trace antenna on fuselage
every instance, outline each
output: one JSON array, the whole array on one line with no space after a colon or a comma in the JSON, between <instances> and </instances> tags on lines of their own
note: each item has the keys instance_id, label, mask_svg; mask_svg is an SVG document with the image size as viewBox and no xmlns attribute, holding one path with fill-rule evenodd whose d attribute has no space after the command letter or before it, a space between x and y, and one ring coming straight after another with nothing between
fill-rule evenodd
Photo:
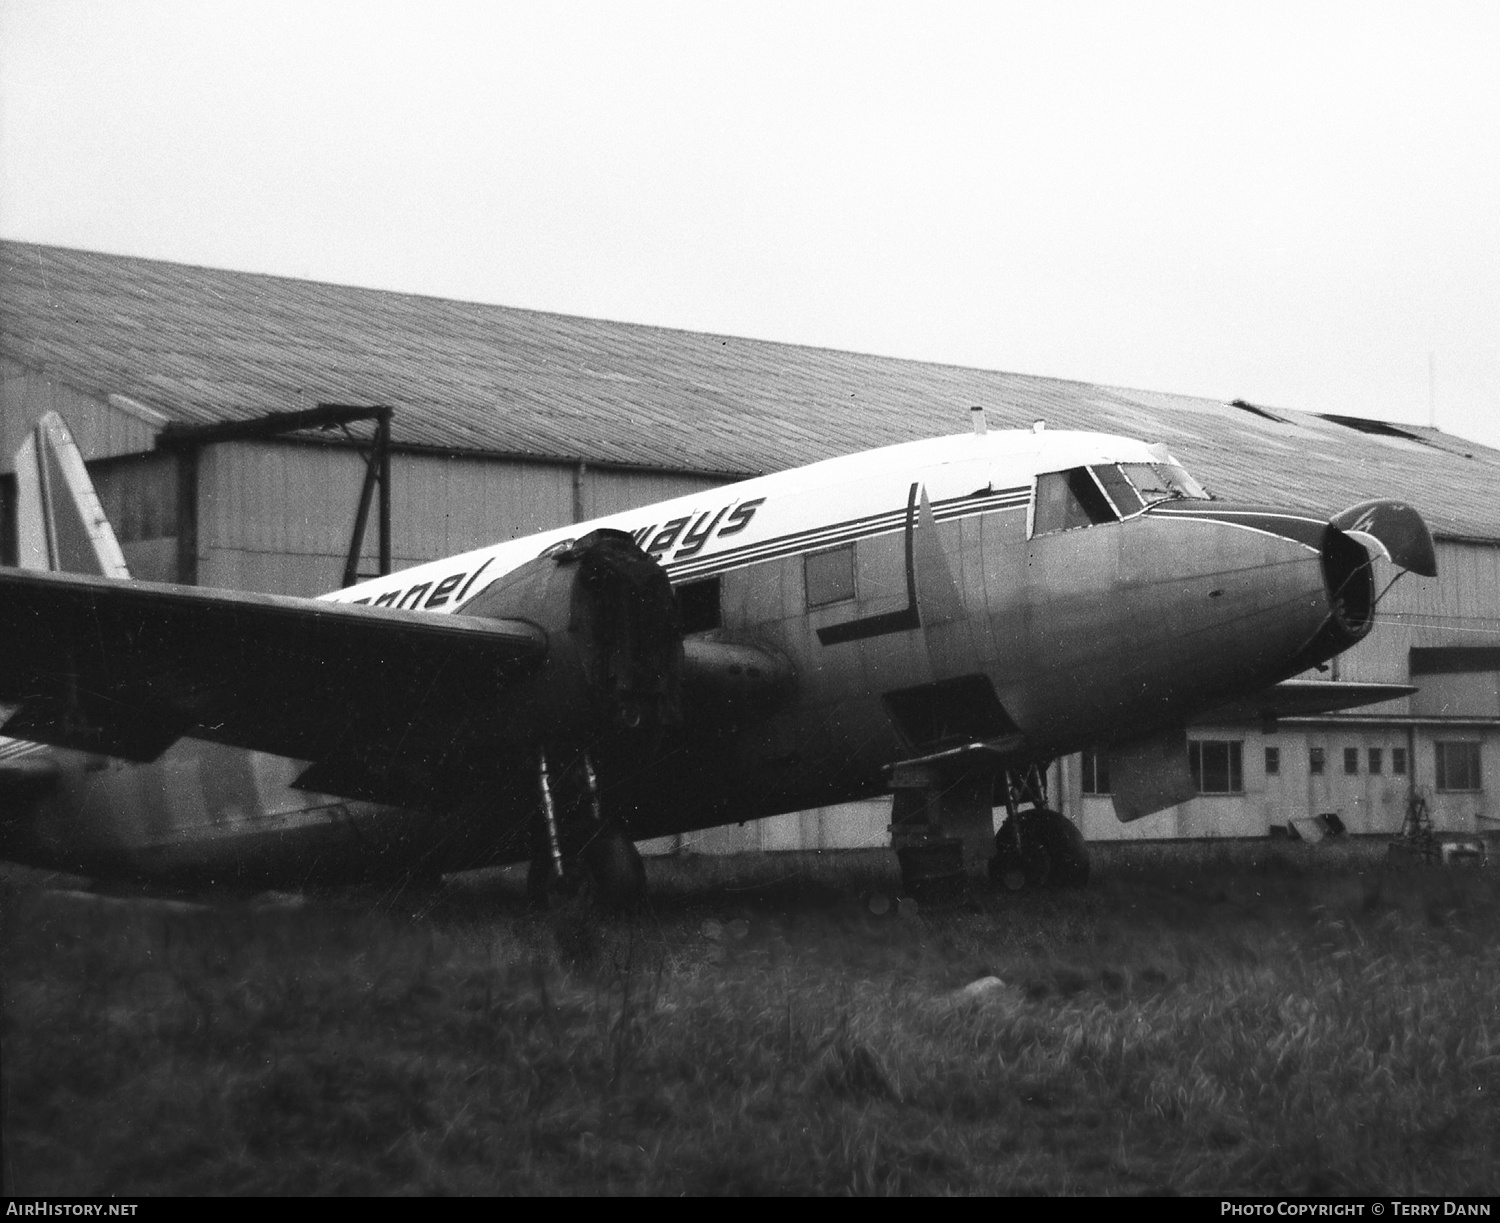
<instances>
[{"instance_id":1,"label":"antenna on fuselage","mask_svg":"<svg viewBox=\"0 0 1500 1223\"><path fill-rule=\"evenodd\" d=\"M987 432L987 423L983 406L976 405L971 408L971 417L974 434L978 436L985 436Z\"/></svg>"}]
</instances>

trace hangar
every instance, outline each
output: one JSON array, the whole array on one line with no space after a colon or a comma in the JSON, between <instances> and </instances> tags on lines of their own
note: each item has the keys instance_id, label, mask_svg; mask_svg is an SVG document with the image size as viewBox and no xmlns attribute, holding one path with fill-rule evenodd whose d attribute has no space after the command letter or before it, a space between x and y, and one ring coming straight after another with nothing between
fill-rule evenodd
<instances>
[{"instance_id":1,"label":"hangar","mask_svg":"<svg viewBox=\"0 0 1500 1223\"><path fill-rule=\"evenodd\" d=\"M15 559L13 456L26 430L49 408L69 421L137 577L303 596L338 587L348 567L375 574L384 549L395 567L859 449L964 430L971 405L983 405L993 427L1087 428L1163 441L1218 495L1330 512L1379 495L1404 498L1422 510L1438 541L1439 577L1406 576L1391 592L1372 636L1337 661L1325 678L1417 684L1415 697L1338 715L1191 727L1198 798L1130 825L1118 824L1109 801L1107 753L1058 761L1052 772L1054 802L1093 839L1258 836L1303 816L1335 812L1352 833L1395 833L1414 794L1426 798L1437 828L1484 834L1500 825L1500 658L1500 452L1428 428L720 336L0 241L0 559ZM886 844L887 803L792 815L691 837L700 850L812 848ZM387 544L355 528L373 475L390 510Z\"/></svg>"}]
</instances>

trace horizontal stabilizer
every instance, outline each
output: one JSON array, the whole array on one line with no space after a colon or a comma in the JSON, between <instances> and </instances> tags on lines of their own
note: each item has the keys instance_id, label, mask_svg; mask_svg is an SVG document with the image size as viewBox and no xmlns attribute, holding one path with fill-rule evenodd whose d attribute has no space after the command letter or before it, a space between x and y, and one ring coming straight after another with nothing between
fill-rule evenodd
<instances>
[{"instance_id":1,"label":"horizontal stabilizer","mask_svg":"<svg viewBox=\"0 0 1500 1223\"><path fill-rule=\"evenodd\" d=\"M0 759L0 824L23 810L33 801L56 788L61 771L55 759L40 753L45 749L33 749L33 753L23 756ZM0 738L0 753L4 752L7 741Z\"/></svg>"},{"instance_id":2,"label":"horizontal stabilizer","mask_svg":"<svg viewBox=\"0 0 1500 1223\"><path fill-rule=\"evenodd\" d=\"M1207 711L1194 720L1199 723L1261 721L1320 714L1401 699L1413 694L1419 689L1410 685L1312 680L1289 680L1255 692L1234 698Z\"/></svg>"}]
</instances>

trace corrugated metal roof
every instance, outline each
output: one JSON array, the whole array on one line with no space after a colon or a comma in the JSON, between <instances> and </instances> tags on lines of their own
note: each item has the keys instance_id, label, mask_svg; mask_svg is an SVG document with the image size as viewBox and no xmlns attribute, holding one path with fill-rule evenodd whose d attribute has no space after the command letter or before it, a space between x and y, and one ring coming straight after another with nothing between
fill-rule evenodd
<instances>
[{"instance_id":1,"label":"corrugated metal roof","mask_svg":"<svg viewBox=\"0 0 1500 1223\"><path fill-rule=\"evenodd\" d=\"M689 471L753 474L885 444L964 430L970 405L984 404L992 427L1024 426L1041 417L1053 428L1088 428L1163 441L1218 494L1328 511L1380 494L1408 499L1444 534L1500 540L1500 452L1422 427L1400 426L1410 437L1373 434L1308 413L1272 407L1279 420L1213 400L645 326L0 241L0 352L92 394L123 394L184 424L217 422L333 402L391 404L395 444Z\"/></svg>"}]
</instances>

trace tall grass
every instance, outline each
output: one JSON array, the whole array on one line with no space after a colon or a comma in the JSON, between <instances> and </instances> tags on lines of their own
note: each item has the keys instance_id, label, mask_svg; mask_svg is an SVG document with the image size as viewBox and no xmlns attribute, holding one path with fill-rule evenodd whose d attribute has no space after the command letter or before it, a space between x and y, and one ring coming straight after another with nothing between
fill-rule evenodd
<instances>
[{"instance_id":1,"label":"tall grass","mask_svg":"<svg viewBox=\"0 0 1500 1223\"><path fill-rule=\"evenodd\" d=\"M440 894L326 896L297 911L108 909L13 886L3 894L3 1089L6 1189L16 1193L619 1193L1274 1192L1495 1193L1500 1181L1500 893L1493 872L1390 871L1357 850L1133 847L1101 852L1096 882L1084 892L1004 900L981 893L952 913L874 919L863 899L896 883L888 855L802 855L730 862L653 863L654 906L630 921L573 911L531 916L510 878L455 885Z\"/></svg>"}]
</instances>

